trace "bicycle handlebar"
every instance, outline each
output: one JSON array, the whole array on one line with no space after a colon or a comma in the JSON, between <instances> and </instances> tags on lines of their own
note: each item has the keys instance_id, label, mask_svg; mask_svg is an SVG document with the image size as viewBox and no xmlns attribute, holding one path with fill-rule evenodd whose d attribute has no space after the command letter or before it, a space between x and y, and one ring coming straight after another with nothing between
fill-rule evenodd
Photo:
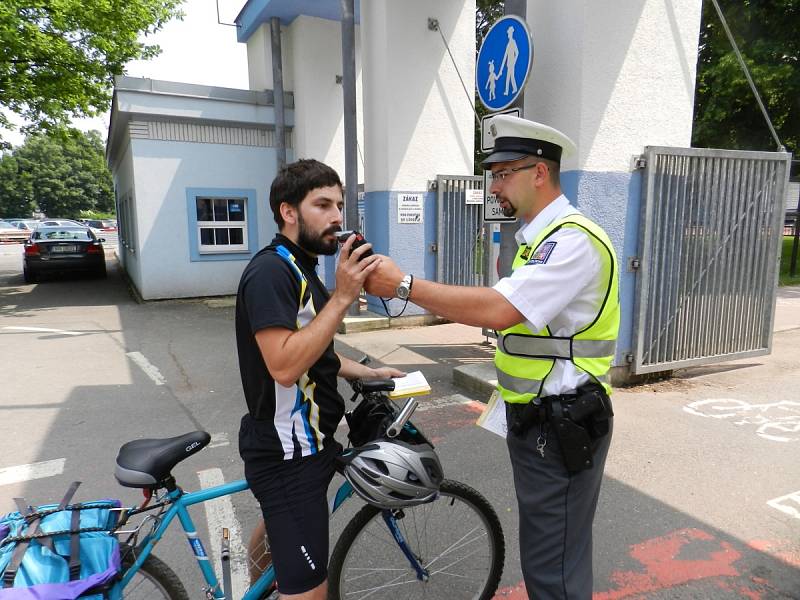
<instances>
[{"instance_id":1,"label":"bicycle handlebar","mask_svg":"<svg viewBox=\"0 0 800 600\"><path fill-rule=\"evenodd\" d=\"M406 403L400 411L395 419L389 426L386 431L386 437L393 438L400 434L404 426L418 406L418 401L414 398L409 398Z\"/></svg>"},{"instance_id":2,"label":"bicycle handlebar","mask_svg":"<svg viewBox=\"0 0 800 600\"><path fill-rule=\"evenodd\" d=\"M355 393L350 401L355 401L358 395L378 394L395 390L395 383L392 379L380 380L370 380L366 381L357 379L348 381ZM385 435L390 438L394 438L398 436L420 403L414 398L409 398L401 409L397 413L395 418L391 424L387 427ZM368 356L364 355L358 362L360 364L366 364L371 361ZM381 394L386 403L393 405L391 399L386 396Z\"/></svg>"}]
</instances>

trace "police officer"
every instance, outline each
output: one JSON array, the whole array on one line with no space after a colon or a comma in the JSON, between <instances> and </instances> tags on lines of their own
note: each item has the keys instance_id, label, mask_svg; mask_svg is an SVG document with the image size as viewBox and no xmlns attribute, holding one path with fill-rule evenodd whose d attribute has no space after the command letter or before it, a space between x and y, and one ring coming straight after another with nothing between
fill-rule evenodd
<instances>
[{"instance_id":1,"label":"police officer","mask_svg":"<svg viewBox=\"0 0 800 600\"><path fill-rule=\"evenodd\" d=\"M527 594L536 600L592 598L592 526L612 430L609 375L619 324L618 268L613 246L603 230L571 205L560 189L560 162L576 150L568 136L546 125L502 114L489 122L495 149L482 163L494 174L491 189L506 216L516 216L523 224L515 236L520 246L509 277L502 278L493 288L447 286L404 273L387 257L365 282L370 294L406 298L431 312L457 322L495 329L499 333L495 358L499 392L504 402L508 446L519 509L520 553Z\"/></svg>"}]
</instances>

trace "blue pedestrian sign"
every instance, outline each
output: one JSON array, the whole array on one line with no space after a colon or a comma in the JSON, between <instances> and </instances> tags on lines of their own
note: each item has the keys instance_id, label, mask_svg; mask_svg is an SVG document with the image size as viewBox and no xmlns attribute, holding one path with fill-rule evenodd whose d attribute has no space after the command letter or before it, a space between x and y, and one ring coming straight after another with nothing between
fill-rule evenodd
<instances>
[{"instance_id":1,"label":"blue pedestrian sign","mask_svg":"<svg viewBox=\"0 0 800 600\"><path fill-rule=\"evenodd\" d=\"M492 111L498 111L507 107L515 101L524 88L532 64L533 54L533 46L527 24L520 18L512 15L508 15L495 22L484 38L476 62L476 84L479 97L486 108Z\"/></svg>"}]
</instances>

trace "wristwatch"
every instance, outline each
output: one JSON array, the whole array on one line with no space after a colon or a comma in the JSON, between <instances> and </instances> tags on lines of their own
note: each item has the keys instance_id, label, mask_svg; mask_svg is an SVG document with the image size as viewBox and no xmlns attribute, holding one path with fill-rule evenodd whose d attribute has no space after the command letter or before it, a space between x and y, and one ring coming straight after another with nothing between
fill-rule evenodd
<instances>
[{"instance_id":1,"label":"wristwatch","mask_svg":"<svg viewBox=\"0 0 800 600\"><path fill-rule=\"evenodd\" d=\"M411 288L413 281L413 275L407 273L403 278L400 284L396 289L395 294L399 299L407 300L409 297Z\"/></svg>"}]
</instances>

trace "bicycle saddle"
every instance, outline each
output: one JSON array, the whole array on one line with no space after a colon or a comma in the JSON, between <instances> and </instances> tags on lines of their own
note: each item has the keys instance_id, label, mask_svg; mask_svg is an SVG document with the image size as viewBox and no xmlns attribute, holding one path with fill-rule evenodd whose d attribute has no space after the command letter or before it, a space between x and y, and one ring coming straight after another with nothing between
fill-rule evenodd
<instances>
[{"instance_id":1,"label":"bicycle saddle","mask_svg":"<svg viewBox=\"0 0 800 600\"><path fill-rule=\"evenodd\" d=\"M196 431L176 437L161 439L142 439L129 442L123 445L120 449L116 459L115 477L122 486L137 488L148 488L156 486L171 476L171 471L179 462L196 453L210 443L211 435L204 431Z\"/></svg>"}]
</instances>

